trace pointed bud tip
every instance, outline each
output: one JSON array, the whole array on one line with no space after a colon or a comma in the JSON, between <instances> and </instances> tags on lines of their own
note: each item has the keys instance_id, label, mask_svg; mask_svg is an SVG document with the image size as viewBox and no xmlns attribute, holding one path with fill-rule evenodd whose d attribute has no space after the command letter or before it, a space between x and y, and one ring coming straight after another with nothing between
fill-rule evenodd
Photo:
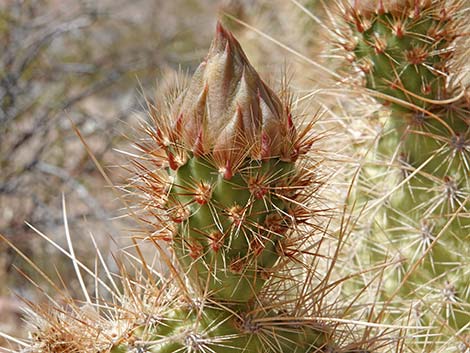
<instances>
[{"instance_id":1,"label":"pointed bud tip","mask_svg":"<svg viewBox=\"0 0 470 353\"><path fill-rule=\"evenodd\" d=\"M218 19L216 26L216 38L227 38L227 32L223 26L221 21L219 20Z\"/></svg>"},{"instance_id":2,"label":"pointed bud tip","mask_svg":"<svg viewBox=\"0 0 470 353\"><path fill-rule=\"evenodd\" d=\"M217 23L215 36L213 42L213 46L221 51L227 50L226 49L226 47L230 47L230 42L234 40L234 38L229 31L224 28L220 20Z\"/></svg>"}]
</instances>

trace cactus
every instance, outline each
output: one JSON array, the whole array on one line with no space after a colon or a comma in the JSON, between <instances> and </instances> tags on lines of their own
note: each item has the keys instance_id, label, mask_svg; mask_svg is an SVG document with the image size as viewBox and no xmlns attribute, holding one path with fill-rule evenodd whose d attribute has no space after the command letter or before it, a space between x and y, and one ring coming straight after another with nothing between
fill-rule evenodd
<instances>
[{"instance_id":1,"label":"cactus","mask_svg":"<svg viewBox=\"0 0 470 353\"><path fill-rule=\"evenodd\" d=\"M469 269L470 241L470 149L470 96L467 88L458 80L464 72L456 54L460 38L465 35L468 22L463 1L416 1L395 0L391 1L357 1L345 4L343 13L347 28L342 34L341 44L347 51L347 56L362 75L367 92L384 104L371 124L382 123L380 132L374 139L374 146L361 146L367 151L357 181L354 196L357 209L372 211L362 215L363 236L357 259L364 266L389 262L393 263L385 271L381 291L383 300L399 309L401 313L411 308L411 316L404 319L420 326L430 326L420 343L424 351L441 351L465 345L465 335L469 333L470 311L470 273Z\"/></svg>"},{"instance_id":2,"label":"cactus","mask_svg":"<svg viewBox=\"0 0 470 353\"><path fill-rule=\"evenodd\" d=\"M138 186L144 197L143 208L150 211L148 219L155 219L153 226L157 225L157 239L168 241L196 299L190 305L173 307L160 325L142 330L145 341L156 342L151 350L156 353L185 351L206 352L306 352L318 350L327 345L328 330L319 328L312 321L286 315L286 307L268 304L262 293L267 281L271 297L276 276L296 254L301 239L292 237L293 231L313 215L309 209L315 185L314 174L299 163L312 144L311 123L298 133L295 128L288 101L282 102L252 68L236 39L219 22L209 53L194 74L187 88L180 92L168 112L149 106L154 125L146 128L149 139L137 145L145 157L136 160Z\"/></svg>"},{"instance_id":3,"label":"cactus","mask_svg":"<svg viewBox=\"0 0 470 353\"><path fill-rule=\"evenodd\" d=\"M305 206L312 195L305 192L304 187L312 183L313 174L295 166L296 159L307 151L311 143L308 130L296 133L289 106L281 102L260 78L248 61L237 41L219 23L216 36L206 58L196 71L187 89L181 93L169 113L160 114L153 110L152 115L155 127L149 131L152 143L140 145L142 151L151 155L153 166L143 166L143 189L151 203L145 207L162 210L160 216L164 229L173 224L174 231L169 235L179 263L194 286L212 297L223 301L244 303L257 296L264 283L271 275L282 254L282 244L292 228L301 223L308 214ZM151 167L151 173L146 172Z\"/></svg>"},{"instance_id":4,"label":"cactus","mask_svg":"<svg viewBox=\"0 0 470 353\"><path fill-rule=\"evenodd\" d=\"M106 269L111 286L94 277L96 282L107 289L113 300L95 305L86 294L87 304L81 305L68 298L69 309L65 310L57 304L47 312L33 305L35 328L32 343L25 351L56 352L168 353L172 352L259 353L368 352L376 346L387 346L373 328L357 330L358 319L348 326L348 315L353 312L353 303L330 301L331 292L345 281L331 275L335 262L322 249L327 231L318 219L322 209L315 208L318 190L321 185L314 159L309 155L316 136L312 132L313 122L305 122L303 128L295 127L289 94L282 100L266 85L253 68L235 38L219 24L209 53L189 82L161 104L149 104L151 124L144 124L145 137L135 144L141 155L133 160L135 170L130 185L132 197L138 196L141 211L132 210L149 228L147 237L160 251L160 260L167 265L166 272L154 274L143 259L139 261L139 274L133 279L122 265L121 283L117 284ZM168 256L168 247L175 260Z\"/></svg>"},{"instance_id":5,"label":"cactus","mask_svg":"<svg viewBox=\"0 0 470 353\"><path fill-rule=\"evenodd\" d=\"M146 226L145 239L154 244L166 269L155 272L141 255L135 279L122 265L121 282L117 284L106 267L109 285L95 275L95 282L107 289L112 301L105 297L96 305L87 294L85 306L66 297L69 305L65 311L58 302L48 311L32 304L34 332L25 352L57 352L168 353L172 352L257 353L362 353L390 351L390 343L400 352L448 352L467 349L470 332L470 119L470 99L456 48L466 30L464 0L344 1L345 30L338 32L348 58L361 73L365 90L383 105L370 122L381 127L373 146L357 143L353 146L362 163L351 194L353 207L359 211L356 223L348 219L320 221L318 215L325 210L317 207L322 180L311 148L316 139L309 120L299 126L291 97L284 86L279 96L263 81L248 60L237 40L219 22L209 53L190 79L169 95L147 103L151 122L142 125L146 136L134 144L139 152L132 162L135 169L127 189L133 201L140 203L128 209ZM360 296L370 290L361 283L356 289L345 282L358 276L377 292L370 307L361 306ZM420 330L392 340L384 336L390 328ZM344 279L335 270L345 248L352 262L343 264ZM343 238L349 223L355 226L347 250ZM331 236L330 222L341 229L338 240ZM377 270L383 271L378 287L371 286ZM360 268L360 276L351 275L350 269ZM371 323L360 322L365 314ZM356 331L357 323L366 327Z\"/></svg>"}]
</instances>

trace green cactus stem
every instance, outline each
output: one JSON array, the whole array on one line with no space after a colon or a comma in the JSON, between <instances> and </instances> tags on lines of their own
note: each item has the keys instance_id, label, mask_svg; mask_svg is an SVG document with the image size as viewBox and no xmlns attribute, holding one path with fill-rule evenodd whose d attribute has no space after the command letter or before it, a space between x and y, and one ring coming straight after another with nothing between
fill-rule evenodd
<instances>
[{"instance_id":1,"label":"green cactus stem","mask_svg":"<svg viewBox=\"0 0 470 353\"><path fill-rule=\"evenodd\" d=\"M363 74L366 88L384 104L388 116L380 120L383 124L374 148L368 151L365 164L361 171L355 195L357 201L373 214L365 236L365 243L359 257L362 262L375 264L391 261L396 263L385 273L384 300L397 303L402 307L412 308L414 320L417 325L435 326L436 339L425 338L426 349L438 349L443 343L451 345L469 332L470 310L470 98L467 88L451 79L462 71L456 63L457 44L468 28L468 16L463 15L463 1L357 1L346 5L345 18L350 31L341 45L349 51L348 56Z\"/></svg>"}]
</instances>

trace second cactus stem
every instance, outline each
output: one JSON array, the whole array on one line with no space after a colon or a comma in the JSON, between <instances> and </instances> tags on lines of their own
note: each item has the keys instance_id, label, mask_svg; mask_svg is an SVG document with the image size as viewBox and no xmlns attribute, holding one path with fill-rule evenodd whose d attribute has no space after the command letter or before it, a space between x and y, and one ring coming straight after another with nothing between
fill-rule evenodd
<instances>
[{"instance_id":1,"label":"second cactus stem","mask_svg":"<svg viewBox=\"0 0 470 353\"><path fill-rule=\"evenodd\" d=\"M467 87L456 79L461 76L463 68L459 66L458 45L468 31L468 11L462 1L395 1L356 1L346 4L344 13L349 29L342 44L349 52L348 56L363 75L366 88L385 105L381 112L383 125L373 149L367 148L367 156L359 177L355 194L356 200L374 215L370 224L365 227L363 251L359 250L358 260L369 264L392 263L385 271L383 298L386 303L398 303L397 307L412 311L406 320L414 325L429 327L420 343L426 351L440 351L464 346L470 329L470 95Z\"/></svg>"}]
</instances>

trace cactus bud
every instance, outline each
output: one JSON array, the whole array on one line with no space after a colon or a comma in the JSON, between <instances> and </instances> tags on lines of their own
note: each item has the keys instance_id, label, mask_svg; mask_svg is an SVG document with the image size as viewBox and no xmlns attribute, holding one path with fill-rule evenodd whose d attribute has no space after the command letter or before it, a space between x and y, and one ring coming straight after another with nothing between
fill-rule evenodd
<instances>
[{"instance_id":1,"label":"cactus bud","mask_svg":"<svg viewBox=\"0 0 470 353\"><path fill-rule=\"evenodd\" d=\"M306 193L290 191L304 189L306 178L301 176L302 171L295 166L295 159L307 152L311 144L309 131L303 131L297 136L290 107L283 103L265 83L251 65L236 39L219 22L209 53L197 69L187 87L174 102L169 113L159 116L152 111L157 133L150 134L153 143L143 146L153 163L143 175L143 184L153 187L143 187L150 200L155 200L154 191L163 189L154 185L171 182L166 201L157 205L168 217L159 217L162 223L174 221L173 248L191 283L207 295L228 302L246 302L258 294L282 255L276 251L278 242L289 235L289 225L294 224L288 211L292 202L302 205ZM269 219L279 219L279 227L265 227ZM154 174L167 177L154 178ZM167 162L161 162L161 154ZM165 153L154 153L161 149Z\"/></svg>"}]
</instances>

